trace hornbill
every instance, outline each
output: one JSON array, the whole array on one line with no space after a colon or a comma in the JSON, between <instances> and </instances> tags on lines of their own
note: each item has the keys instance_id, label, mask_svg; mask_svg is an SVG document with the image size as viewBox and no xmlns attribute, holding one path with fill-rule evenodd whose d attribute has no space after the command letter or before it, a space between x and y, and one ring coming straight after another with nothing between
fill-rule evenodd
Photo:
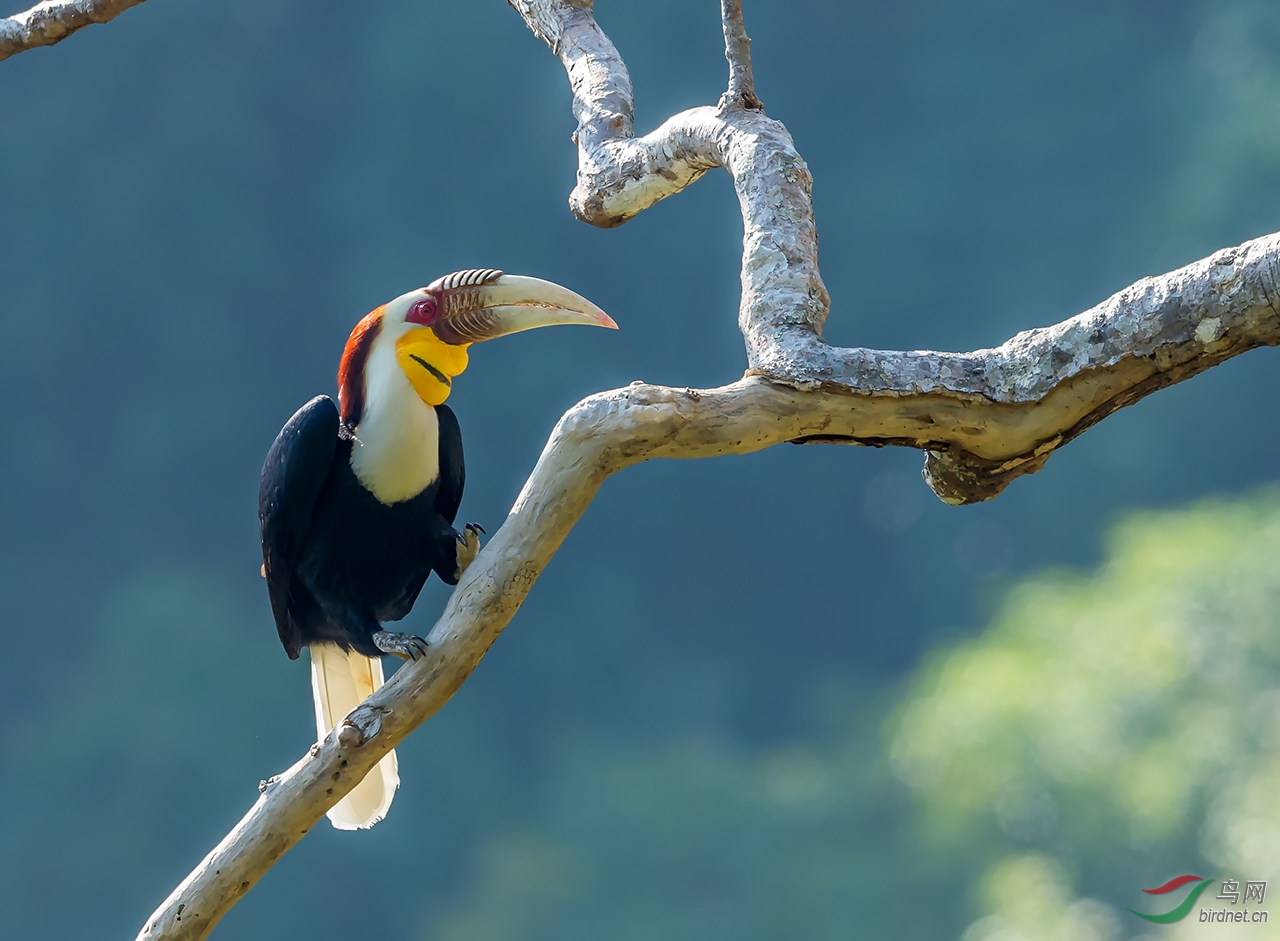
<instances>
[{"instance_id":1,"label":"hornbill","mask_svg":"<svg viewBox=\"0 0 1280 941\"><path fill-rule=\"evenodd\" d=\"M466 369L470 344L541 326L578 323L616 328L611 318L592 303L557 284L487 268L454 272L377 308L357 323L346 344L338 371L338 406L324 394L309 401L285 424L268 452L260 480L259 515L264 574L278 634L291 660L309 646L318 738L322 738L383 681L382 654L413 660L425 655L426 641L411 634L384 630L381 622L399 620L409 613L430 571L452 586L479 551L479 526L469 523L460 533L452 528L464 490L464 459L459 423L446 402L454 379ZM368 828L385 816L400 780L393 751L327 814L338 829Z\"/></svg>"}]
</instances>

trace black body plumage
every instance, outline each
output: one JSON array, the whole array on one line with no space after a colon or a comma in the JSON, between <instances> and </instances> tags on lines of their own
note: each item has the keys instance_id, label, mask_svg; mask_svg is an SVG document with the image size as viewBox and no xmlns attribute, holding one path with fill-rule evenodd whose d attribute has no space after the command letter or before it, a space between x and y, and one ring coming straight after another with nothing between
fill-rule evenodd
<instances>
[{"instance_id":1,"label":"black body plumage","mask_svg":"<svg viewBox=\"0 0 1280 941\"><path fill-rule=\"evenodd\" d=\"M267 455L260 482L259 515L265 574L279 636L291 660L298 657L302 647L315 642L331 642L373 658L383 655L372 639L383 621L399 620L409 612L431 570L449 585L457 584L458 535L453 528L465 482L461 432L453 412L445 405L435 406L439 429L439 476L415 497L389 505L379 501L361 482L351 467L352 431L341 424L337 408L328 396L318 396L300 409L281 430Z\"/></svg>"}]
</instances>

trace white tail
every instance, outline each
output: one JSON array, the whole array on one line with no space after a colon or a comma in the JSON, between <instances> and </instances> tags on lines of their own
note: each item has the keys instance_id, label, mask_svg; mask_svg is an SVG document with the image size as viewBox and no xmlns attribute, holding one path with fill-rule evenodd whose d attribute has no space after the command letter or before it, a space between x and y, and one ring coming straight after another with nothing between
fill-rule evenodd
<instances>
[{"instance_id":1,"label":"white tail","mask_svg":"<svg viewBox=\"0 0 1280 941\"><path fill-rule=\"evenodd\" d=\"M315 706L318 740L323 740L334 727L384 682L381 661L326 643L310 645L312 687ZM368 829L385 817L399 784L396 754L391 750L361 782L326 814L335 828L342 830Z\"/></svg>"}]
</instances>

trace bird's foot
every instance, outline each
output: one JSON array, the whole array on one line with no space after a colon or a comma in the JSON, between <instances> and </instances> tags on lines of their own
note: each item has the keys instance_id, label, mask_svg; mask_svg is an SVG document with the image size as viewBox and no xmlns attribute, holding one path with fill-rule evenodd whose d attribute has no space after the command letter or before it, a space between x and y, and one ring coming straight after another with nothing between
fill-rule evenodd
<instances>
[{"instance_id":1,"label":"bird's foot","mask_svg":"<svg viewBox=\"0 0 1280 941\"><path fill-rule=\"evenodd\" d=\"M455 578L460 578L479 553L481 547L479 535L485 533L483 527L475 523L467 523L462 533L457 533L457 556Z\"/></svg>"},{"instance_id":2,"label":"bird's foot","mask_svg":"<svg viewBox=\"0 0 1280 941\"><path fill-rule=\"evenodd\" d=\"M407 660L415 661L427 655L428 649L427 641L415 635L404 632L378 631L372 635L373 642L378 649L385 653L395 655Z\"/></svg>"}]
</instances>

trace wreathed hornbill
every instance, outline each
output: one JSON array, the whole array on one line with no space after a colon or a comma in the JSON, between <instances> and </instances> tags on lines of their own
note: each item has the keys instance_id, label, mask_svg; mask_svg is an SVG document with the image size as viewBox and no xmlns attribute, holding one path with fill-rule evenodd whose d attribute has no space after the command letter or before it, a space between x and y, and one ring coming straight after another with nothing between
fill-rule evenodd
<instances>
[{"instance_id":1,"label":"wreathed hornbill","mask_svg":"<svg viewBox=\"0 0 1280 941\"><path fill-rule=\"evenodd\" d=\"M374 310L357 324L346 343L338 371L338 406L324 394L309 401L284 426L268 452L260 481L259 514L264 574L278 634L291 660L309 646L318 735L321 739L384 680L380 657L387 653L414 660L425 654L426 641L411 634L383 630L381 622L399 620L409 613L430 571L452 586L479 551L479 525L452 528L463 495L464 465L461 434L455 415L445 403L455 378L467 368L469 345L535 327L577 323L617 328L610 316L579 295L547 281L482 269L454 272ZM327 815L339 829L368 828L385 816L399 782L394 751Z\"/></svg>"}]
</instances>

